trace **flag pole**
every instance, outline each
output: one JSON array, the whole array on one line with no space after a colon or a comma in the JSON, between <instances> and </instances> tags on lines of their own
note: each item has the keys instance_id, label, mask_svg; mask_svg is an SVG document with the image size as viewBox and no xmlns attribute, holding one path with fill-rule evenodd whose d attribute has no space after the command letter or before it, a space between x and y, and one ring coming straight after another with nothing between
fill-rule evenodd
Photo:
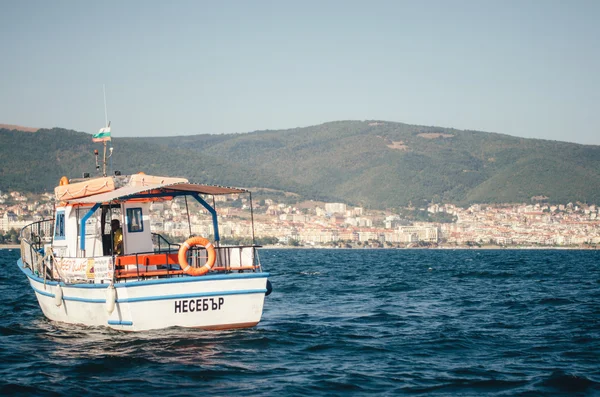
<instances>
[{"instance_id":1,"label":"flag pole","mask_svg":"<svg viewBox=\"0 0 600 397\"><path fill-rule=\"evenodd\" d=\"M105 112L105 127L101 128L98 133L93 135L92 140L94 142L103 142L103 154L102 163L103 167L102 170L102 174L105 178L107 175L107 159L112 156L113 150L110 146L110 153L107 158L107 141L111 141L110 126L110 122L108 119L107 107L106 103L106 91L104 83L103 85L104 108ZM97 160L96 156L96 165L97 169L99 169ZM95 152L97 157L97 149Z\"/></svg>"},{"instance_id":2,"label":"flag pole","mask_svg":"<svg viewBox=\"0 0 600 397\"><path fill-rule=\"evenodd\" d=\"M103 144L104 149L103 152L103 176L105 177L107 176L106 171L106 147L107 149L106 141L104 141Z\"/></svg>"},{"instance_id":3,"label":"flag pole","mask_svg":"<svg viewBox=\"0 0 600 397\"><path fill-rule=\"evenodd\" d=\"M104 147L103 154L103 176L106 177L106 148L107 150L106 140L104 140L103 143L103 149ZM106 99L105 84L103 84L104 107L105 109L105 126L107 129L108 125L107 108L106 102Z\"/></svg>"},{"instance_id":4,"label":"flag pole","mask_svg":"<svg viewBox=\"0 0 600 397\"><path fill-rule=\"evenodd\" d=\"M103 84L104 103L105 113L105 127L108 127L107 107L106 102L105 84Z\"/></svg>"}]
</instances>

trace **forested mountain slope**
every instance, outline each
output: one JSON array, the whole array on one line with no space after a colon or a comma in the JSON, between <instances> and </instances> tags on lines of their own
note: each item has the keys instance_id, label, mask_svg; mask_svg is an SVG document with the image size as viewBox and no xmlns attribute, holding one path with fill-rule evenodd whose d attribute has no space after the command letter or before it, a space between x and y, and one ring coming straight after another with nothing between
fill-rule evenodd
<instances>
[{"instance_id":1,"label":"forested mountain slope","mask_svg":"<svg viewBox=\"0 0 600 397\"><path fill-rule=\"evenodd\" d=\"M393 207L410 203L439 202L469 203L474 202L523 202L539 196L548 197L549 202L566 202L571 201L600 202L600 147L552 141L519 138L500 134L411 125L378 121L340 121L310 127L276 131L258 131L253 133L221 136L203 135L169 138L154 138L149 140L176 148L187 148L205 154L235 159L238 164L263 171L274 173L291 188L301 192L309 189L346 199L350 202L377 207Z\"/></svg>"},{"instance_id":2,"label":"forested mountain slope","mask_svg":"<svg viewBox=\"0 0 600 397\"><path fill-rule=\"evenodd\" d=\"M344 201L348 203L376 208L394 208L411 204L420 206L426 202L480 203L529 201L534 197L546 197L549 202L576 202L600 203L600 147L560 142L519 138L500 134L411 125L381 121L338 121L310 127L273 131L259 131L243 134L201 135L155 138L113 138L115 153L112 160L115 168L127 173L142 171L147 173L184 176L196 182L225 184L246 187L266 187L297 193L306 198ZM90 134L54 128L30 132L0 129L0 189L36 190L51 190L62 175L80 176L82 172L94 171L93 148L102 149L102 144L92 144Z\"/></svg>"}]
</instances>

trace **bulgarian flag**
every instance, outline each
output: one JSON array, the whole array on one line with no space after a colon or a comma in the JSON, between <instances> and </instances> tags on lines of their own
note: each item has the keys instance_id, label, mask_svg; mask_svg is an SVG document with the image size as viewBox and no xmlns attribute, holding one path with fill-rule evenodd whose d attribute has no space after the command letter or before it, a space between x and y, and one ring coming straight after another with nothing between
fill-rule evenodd
<instances>
[{"instance_id":1,"label":"bulgarian flag","mask_svg":"<svg viewBox=\"0 0 600 397\"><path fill-rule=\"evenodd\" d=\"M98 133L93 135L93 142L101 142L110 141L111 139L111 132L110 125L109 127L101 128Z\"/></svg>"}]
</instances>

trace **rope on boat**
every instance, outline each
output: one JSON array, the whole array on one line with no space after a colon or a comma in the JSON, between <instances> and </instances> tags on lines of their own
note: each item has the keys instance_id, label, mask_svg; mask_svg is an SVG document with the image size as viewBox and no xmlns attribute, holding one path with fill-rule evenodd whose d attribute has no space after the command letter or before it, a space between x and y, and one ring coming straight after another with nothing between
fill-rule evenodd
<instances>
[{"instance_id":1,"label":"rope on boat","mask_svg":"<svg viewBox=\"0 0 600 397\"><path fill-rule=\"evenodd\" d=\"M93 193L101 190L108 186L108 181L105 181L104 184L96 189L89 188L89 185L87 184L82 188L78 191L74 192L69 192L68 187L58 198L59 200L63 198L66 194L68 194L72 197L73 197L79 194L88 190Z\"/></svg>"}]
</instances>

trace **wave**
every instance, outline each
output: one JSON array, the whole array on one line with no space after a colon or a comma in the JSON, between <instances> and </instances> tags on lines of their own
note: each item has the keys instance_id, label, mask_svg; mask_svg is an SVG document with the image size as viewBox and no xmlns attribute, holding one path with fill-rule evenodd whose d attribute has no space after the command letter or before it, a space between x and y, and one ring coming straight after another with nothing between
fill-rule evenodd
<instances>
[{"instance_id":1,"label":"wave","mask_svg":"<svg viewBox=\"0 0 600 397\"><path fill-rule=\"evenodd\" d=\"M591 380L583 376L572 374L568 374L561 370L555 370L550 376L538 383L538 386L568 393L579 393L594 390L600 392L600 383Z\"/></svg>"},{"instance_id":2,"label":"wave","mask_svg":"<svg viewBox=\"0 0 600 397\"><path fill-rule=\"evenodd\" d=\"M169 396L205 394L234 396L307 395L394 395L399 394L440 395L600 395L598 372L599 311L598 307L600 272L596 256L589 253L545 251L488 251L484 252L425 250L272 250L261 256L265 269L271 272L275 290L266 300L263 319L257 327L243 330L209 331L176 328L137 333L125 333L102 327L87 327L50 322L44 317L30 288L14 263L17 255L0 252L0 265L7 269L0 278L0 319L0 395L154 395Z\"/></svg>"}]
</instances>

